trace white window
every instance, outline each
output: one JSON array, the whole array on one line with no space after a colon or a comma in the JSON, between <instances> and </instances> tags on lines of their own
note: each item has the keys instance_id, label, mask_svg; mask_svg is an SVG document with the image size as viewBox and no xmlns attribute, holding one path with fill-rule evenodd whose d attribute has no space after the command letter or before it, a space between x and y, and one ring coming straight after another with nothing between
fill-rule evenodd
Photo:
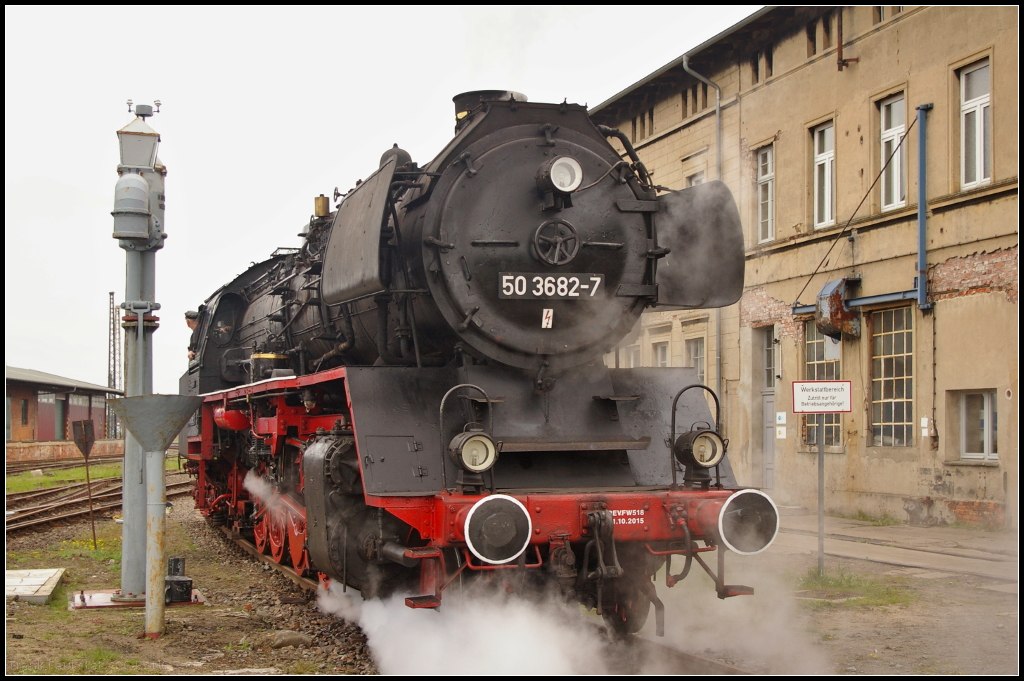
<instances>
[{"instance_id":1,"label":"white window","mask_svg":"<svg viewBox=\"0 0 1024 681\"><path fill-rule=\"evenodd\" d=\"M661 342L652 343L653 365L657 367L669 367L669 341L665 341Z\"/></svg>"},{"instance_id":2,"label":"white window","mask_svg":"<svg viewBox=\"0 0 1024 681\"><path fill-rule=\"evenodd\" d=\"M774 239L774 155L773 146L768 146L757 151L757 180L758 210L758 242L762 243Z\"/></svg>"},{"instance_id":3,"label":"white window","mask_svg":"<svg viewBox=\"0 0 1024 681\"><path fill-rule=\"evenodd\" d=\"M698 383L704 384L705 380L705 369L704 338L688 339L685 342L687 361L687 366L691 367L696 369Z\"/></svg>"},{"instance_id":4,"label":"white window","mask_svg":"<svg viewBox=\"0 0 1024 681\"><path fill-rule=\"evenodd\" d=\"M763 349L764 355L764 382L763 386L766 390L775 388L776 375L775 368L776 361L775 354L776 356L774 326L770 326L765 329L762 337L764 341Z\"/></svg>"},{"instance_id":5,"label":"white window","mask_svg":"<svg viewBox=\"0 0 1024 681\"><path fill-rule=\"evenodd\" d=\"M962 70L960 79L961 85L961 187L965 189L987 183L991 180L992 151L991 147L990 66L987 59Z\"/></svg>"},{"instance_id":6,"label":"white window","mask_svg":"<svg viewBox=\"0 0 1024 681\"><path fill-rule=\"evenodd\" d=\"M687 186L690 187L696 186L705 183L705 175L704 171L700 171L687 177Z\"/></svg>"},{"instance_id":7,"label":"white window","mask_svg":"<svg viewBox=\"0 0 1024 681\"><path fill-rule=\"evenodd\" d=\"M814 129L813 134L814 156L814 228L820 228L831 225L835 222L835 188L834 184L835 154L834 123L830 122Z\"/></svg>"},{"instance_id":8,"label":"white window","mask_svg":"<svg viewBox=\"0 0 1024 681\"><path fill-rule=\"evenodd\" d=\"M626 351L628 368L637 368L642 367L641 353L641 349L639 345L627 347Z\"/></svg>"},{"instance_id":9,"label":"white window","mask_svg":"<svg viewBox=\"0 0 1024 681\"><path fill-rule=\"evenodd\" d=\"M882 210L888 210L906 205L905 169L906 150L905 145L899 145L905 134L905 101L903 93L885 100L880 104L881 126L881 162L884 166L888 160L881 178Z\"/></svg>"},{"instance_id":10,"label":"white window","mask_svg":"<svg viewBox=\"0 0 1024 681\"><path fill-rule=\"evenodd\" d=\"M961 459L994 461L998 460L997 441L997 425L996 394L992 392L967 392L961 394L960 404L961 418L960 424L961 442Z\"/></svg>"}]
</instances>

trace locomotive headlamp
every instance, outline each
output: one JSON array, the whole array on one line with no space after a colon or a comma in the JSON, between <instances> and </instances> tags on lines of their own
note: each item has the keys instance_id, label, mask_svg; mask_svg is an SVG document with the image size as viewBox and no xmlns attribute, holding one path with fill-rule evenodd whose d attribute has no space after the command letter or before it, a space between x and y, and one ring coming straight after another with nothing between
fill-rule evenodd
<instances>
[{"instance_id":1,"label":"locomotive headlamp","mask_svg":"<svg viewBox=\"0 0 1024 681\"><path fill-rule=\"evenodd\" d=\"M566 156L561 156L544 163L540 168L537 174L538 187L544 192L555 191L566 194L573 192L579 187L583 179L583 173L581 165L576 159Z\"/></svg>"},{"instance_id":2,"label":"locomotive headlamp","mask_svg":"<svg viewBox=\"0 0 1024 681\"><path fill-rule=\"evenodd\" d=\"M498 450L493 440L481 431L468 431L456 435L449 446L449 450L456 465L470 473L482 473L487 471L496 463L498 456Z\"/></svg>"},{"instance_id":3,"label":"locomotive headlamp","mask_svg":"<svg viewBox=\"0 0 1024 681\"><path fill-rule=\"evenodd\" d=\"M673 448L676 457L682 464L690 466L697 466L701 468L712 468L720 463L725 455L727 444L718 433L712 430L696 430L680 435L677 439Z\"/></svg>"}]
</instances>

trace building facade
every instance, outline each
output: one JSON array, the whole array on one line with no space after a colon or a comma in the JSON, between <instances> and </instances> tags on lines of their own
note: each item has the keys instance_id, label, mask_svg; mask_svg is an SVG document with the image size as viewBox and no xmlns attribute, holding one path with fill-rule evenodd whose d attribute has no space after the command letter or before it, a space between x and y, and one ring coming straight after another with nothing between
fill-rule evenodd
<instances>
[{"instance_id":1,"label":"building facade","mask_svg":"<svg viewBox=\"0 0 1024 681\"><path fill-rule=\"evenodd\" d=\"M675 190L718 179L728 184L737 203L745 232L746 262L744 293L739 303L717 311L647 311L637 329L605 361L618 366L693 366L723 398L723 426L739 483L764 488L781 504L816 507L818 425L824 430L827 511L843 514L888 515L913 522L1017 527L1018 77L1017 7L887 7L765 8L591 110L595 121L625 131L658 185ZM795 415L792 410L792 381L851 380L854 410L845 414Z\"/></svg>"},{"instance_id":2,"label":"building facade","mask_svg":"<svg viewBox=\"0 0 1024 681\"><path fill-rule=\"evenodd\" d=\"M117 437L115 433L108 433L109 418L106 400L108 396L121 395L121 391L77 380L28 369L9 367L5 368L6 388L6 426L7 460L66 458L80 455L74 445L66 442L73 440L72 422L91 419L99 449L106 453L114 453L120 443L114 444L98 442L102 439Z\"/></svg>"}]
</instances>

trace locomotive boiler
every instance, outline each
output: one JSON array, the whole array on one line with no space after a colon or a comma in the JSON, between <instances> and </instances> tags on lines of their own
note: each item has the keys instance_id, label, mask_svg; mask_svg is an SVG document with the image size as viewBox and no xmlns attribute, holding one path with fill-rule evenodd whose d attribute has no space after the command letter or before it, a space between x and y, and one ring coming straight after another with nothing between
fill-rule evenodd
<instances>
[{"instance_id":1,"label":"locomotive boiler","mask_svg":"<svg viewBox=\"0 0 1024 681\"><path fill-rule=\"evenodd\" d=\"M371 597L403 592L410 608L439 607L445 588L470 578L556 589L603 614L616 631L635 632L654 604L660 632L663 612L651 580L663 565L669 587L686 576L694 560L713 577L720 598L753 592L725 582L724 553L757 554L773 541L779 522L773 502L759 490L737 489L719 427L718 396L698 382L692 368L608 368L603 359L634 327L645 308L714 308L738 301L743 281L743 241L737 209L725 184L713 182L676 192L655 186L625 134L593 123L581 105L531 103L515 92L483 91L456 96L456 135L435 158L422 167L397 146L383 154L377 169L345 194L317 197L299 249L280 249L214 293L201 308L181 392L206 398L180 440L196 480L195 503L211 522L252 539L258 548L298 573L345 583ZM618 139L626 153L622 157L608 140Z\"/></svg>"}]
</instances>

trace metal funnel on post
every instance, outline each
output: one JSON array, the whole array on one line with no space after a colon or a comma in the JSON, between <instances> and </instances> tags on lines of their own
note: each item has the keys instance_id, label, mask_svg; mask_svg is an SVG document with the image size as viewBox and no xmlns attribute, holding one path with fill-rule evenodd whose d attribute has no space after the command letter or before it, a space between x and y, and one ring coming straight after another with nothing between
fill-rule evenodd
<instances>
[{"instance_id":1,"label":"metal funnel on post","mask_svg":"<svg viewBox=\"0 0 1024 681\"><path fill-rule=\"evenodd\" d=\"M147 489L146 536L146 591L145 634L154 639L165 631L164 615L166 579L164 540L166 521L165 455L168 447L186 422L202 403L202 397L152 394L112 400L108 403L131 435L138 441L145 453L145 465Z\"/></svg>"}]
</instances>

